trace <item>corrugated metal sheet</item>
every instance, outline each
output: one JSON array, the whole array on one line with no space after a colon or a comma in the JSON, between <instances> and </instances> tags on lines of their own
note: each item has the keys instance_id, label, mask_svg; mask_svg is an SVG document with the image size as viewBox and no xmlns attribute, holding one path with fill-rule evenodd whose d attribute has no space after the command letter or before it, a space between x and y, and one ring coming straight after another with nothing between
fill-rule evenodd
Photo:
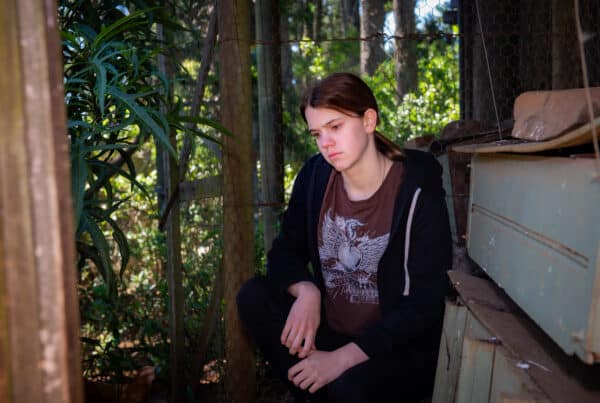
<instances>
[{"instance_id":1,"label":"corrugated metal sheet","mask_svg":"<svg viewBox=\"0 0 600 403\"><path fill-rule=\"evenodd\" d=\"M575 354L587 363L600 362L600 262L598 257L600 248L600 183L593 181L594 160L586 158L566 158L494 154L474 155L471 165L471 182L467 247L470 255L553 340L568 354Z\"/></svg>"}]
</instances>

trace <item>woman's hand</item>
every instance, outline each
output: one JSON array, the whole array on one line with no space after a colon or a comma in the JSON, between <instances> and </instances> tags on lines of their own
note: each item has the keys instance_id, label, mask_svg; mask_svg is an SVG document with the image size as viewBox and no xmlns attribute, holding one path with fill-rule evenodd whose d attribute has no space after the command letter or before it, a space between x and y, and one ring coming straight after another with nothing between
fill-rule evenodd
<instances>
[{"instance_id":1,"label":"woman's hand","mask_svg":"<svg viewBox=\"0 0 600 403\"><path fill-rule=\"evenodd\" d=\"M354 343L350 343L332 352L318 351L314 351L306 358L290 368L288 372L288 379L298 387L304 390L308 389L309 393L314 393L322 387L337 379L344 371L362 362L368 360L368 356Z\"/></svg>"},{"instance_id":2,"label":"woman's hand","mask_svg":"<svg viewBox=\"0 0 600 403\"><path fill-rule=\"evenodd\" d=\"M298 353L298 357L303 358L307 356L314 348L314 342L316 334L320 321L321 295L319 289L311 282L304 281L293 284L288 288L288 292L296 298L291 308L281 335L281 343L287 347L291 355Z\"/></svg>"}]
</instances>

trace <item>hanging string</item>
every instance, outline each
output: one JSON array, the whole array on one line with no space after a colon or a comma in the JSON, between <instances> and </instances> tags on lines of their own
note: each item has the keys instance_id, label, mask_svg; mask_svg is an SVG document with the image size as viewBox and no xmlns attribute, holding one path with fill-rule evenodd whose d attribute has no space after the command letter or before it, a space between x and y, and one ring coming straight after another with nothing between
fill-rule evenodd
<instances>
[{"instance_id":1,"label":"hanging string","mask_svg":"<svg viewBox=\"0 0 600 403\"><path fill-rule=\"evenodd\" d=\"M479 4L478 0L476 0L475 5L480 31L481 40L482 42L487 69L492 98L493 105L497 123L498 133L502 141L502 133L497 105L496 100L490 64L484 36L480 13L479 8Z\"/></svg>"},{"instance_id":2,"label":"hanging string","mask_svg":"<svg viewBox=\"0 0 600 403\"><path fill-rule=\"evenodd\" d=\"M583 78L584 90L586 96L587 106L590 122L590 128L592 132L593 142L595 153L596 174L593 180L600 180L600 154L596 126L594 123L594 116L588 75L587 66L584 50L584 43L590 37L585 37L581 27L581 24L579 10L579 0L574 0L575 14L575 19L577 31L580 57Z\"/></svg>"}]
</instances>

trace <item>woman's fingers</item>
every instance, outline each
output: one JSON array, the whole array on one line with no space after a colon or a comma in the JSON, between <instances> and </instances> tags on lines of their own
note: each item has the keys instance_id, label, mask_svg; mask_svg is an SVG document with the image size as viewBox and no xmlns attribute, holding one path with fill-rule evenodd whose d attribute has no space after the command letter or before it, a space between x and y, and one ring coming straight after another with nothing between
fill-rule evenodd
<instances>
[{"instance_id":1,"label":"woman's fingers","mask_svg":"<svg viewBox=\"0 0 600 403\"><path fill-rule=\"evenodd\" d=\"M284 345L285 345L290 331L290 327L288 323L287 321L282 331L280 338L281 343Z\"/></svg>"},{"instance_id":2,"label":"woman's fingers","mask_svg":"<svg viewBox=\"0 0 600 403\"><path fill-rule=\"evenodd\" d=\"M298 332L293 340L290 347L289 345L290 354L294 355L300 350L302 346L302 342L305 341L305 332Z\"/></svg>"},{"instance_id":3,"label":"woman's fingers","mask_svg":"<svg viewBox=\"0 0 600 403\"><path fill-rule=\"evenodd\" d=\"M298 354L299 358L303 358L307 357L310 352L314 349L314 344L315 332L309 329L309 331L308 329L304 338L304 343Z\"/></svg>"},{"instance_id":4,"label":"woman's fingers","mask_svg":"<svg viewBox=\"0 0 600 403\"><path fill-rule=\"evenodd\" d=\"M312 285L297 296L290 310L280 338L282 344L286 346L289 350L290 354L294 355L298 353L300 358L305 358L314 347L314 339L320 320L320 296L319 291Z\"/></svg>"}]
</instances>

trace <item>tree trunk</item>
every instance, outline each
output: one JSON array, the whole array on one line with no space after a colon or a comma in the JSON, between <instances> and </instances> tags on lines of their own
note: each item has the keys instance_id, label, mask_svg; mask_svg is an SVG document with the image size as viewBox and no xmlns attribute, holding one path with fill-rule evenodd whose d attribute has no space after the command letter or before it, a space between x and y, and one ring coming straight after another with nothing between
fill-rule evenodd
<instances>
[{"instance_id":1,"label":"tree trunk","mask_svg":"<svg viewBox=\"0 0 600 403\"><path fill-rule=\"evenodd\" d=\"M288 18L290 5L288 1L283 1L280 3L282 6L280 17L280 34L281 44L280 48L281 62L281 84L284 94L291 95L294 93L292 80L293 80L291 57L291 47L289 42L290 38L289 23Z\"/></svg>"},{"instance_id":2,"label":"tree trunk","mask_svg":"<svg viewBox=\"0 0 600 403\"><path fill-rule=\"evenodd\" d=\"M383 47L383 30L385 15L384 5L386 1L380 0L361 0L362 9L362 13L360 17L360 34L361 38L360 63L360 70L362 75L372 75L381 63L385 60L386 56Z\"/></svg>"},{"instance_id":3,"label":"tree trunk","mask_svg":"<svg viewBox=\"0 0 600 403\"><path fill-rule=\"evenodd\" d=\"M165 205L166 210L170 208L166 222L166 245L167 249L166 268L169 295L168 307L170 348L169 355L170 393L169 402L174 403L184 402L185 392L184 337L183 310L184 306L181 269L182 265L181 246L180 211L179 197L175 193L179 187L179 172L177 160L162 147L156 151L161 153L162 175L163 182L160 187L164 189L166 194L172 204ZM164 76L171 77L171 68L165 55L159 55L159 69ZM166 32L159 26L159 37L167 43L171 43ZM176 141L175 134L173 130L169 135L172 146L176 149Z\"/></svg>"},{"instance_id":4,"label":"tree trunk","mask_svg":"<svg viewBox=\"0 0 600 403\"><path fill-rule=\"evenodd\" d=\"M255 401L255 359L252 346L243 331L238 317L235 299L240 286L253 275L254 266L252 182L253 167L250 62L250 17L249 2L240 0L220 0L219 4L220 84L221 113L223 125L232 132L233 136L223 136L223 181L223 245L225 313L226 393L228 401L235 403L250 402Z\"/></svg>"},{"instance_id":5,"label":"tree trunk","mask_svg":"<svg viewBox=\"0 0 600 403\"><path fill-rule=\"evenodd\" d=\"M411 36L416 33L415 16L415 6L416 0L393 0L393 11L395 22L395 65L396 87L398 98L402 100L404 95L417 89L418 81L417 56L416 53L416 39Z\"/></svg>"},{"instance_id":6,"label":"tree trunk","mask_svg":"<svg viewBox=\"0 0 600 403\"><path fill-rule=\"evenodd\" d=\"M169 293L168 309L169 319L170 357L169 363L171 391L170 402L175 403L183 402L185 394L185 373L184 328L183 315L184 303L182 279L181 233L180 204L179 197L175 195L175 199L166 223L166 229L167 263L166 267ZM178 189L179 177L178 164L174 157L165 150L163 155L168 167L165 174L167 194L172 194ZM171 144L176 147L175 131L171 131L170 136Z\"/></svg>"},{"instance_id":7,"label":"tree trunk","mask_svg":"<svg viewBox=\"0 0 600 403\"><path fill-rule=\"evenodd\" d=\"M358 33L360 24L359 13L358 0L341 0L342 18L342 31L344 35L349 35L351 32L351 28L355 29Z\"/></svg>"},{"instance_id":8,"label":"tree trunk","mask_svg":"<svg viewBox=\"0 0 600 403\"><path fill-rule=\"evenodd\" d=\"M70 176L60 37L57 29L56 6L55 1L6 0L0 8L0 58L3 68L0 84L0 107L4 115L0 121L0 360L0 401L8 403L34 402L79 403L83 401L79 331L79 315L76 282L74 229Z\"/></svg>"},{"instance_id":9,"label":"tree trunk","mask_svg":"<svg viewBox=\"0 0 600 403\"><path fill-rule=\"evenodd\" d=\"M315 12L313 18L313 38L318 44L322 38L322 30L323 4L323 0L314 0L315 4Z\"/></svg>"},{"instance_id":10,"label":"tree trunk","mask_svg":"<svg viewBox=\"0 0 600 403\"><path fill-rule=\"evenodd\" d=\"M257 48L258 87L259 135L261 170L261 198L264 205L262 209L264 226L264 245L265 253L269 250L278 230L279 212L283 203L283 146L281 100L281 66L279 28L279 17L278 2L274 0L257 0L255 4Z\"/></svg>"}]
</instances>

